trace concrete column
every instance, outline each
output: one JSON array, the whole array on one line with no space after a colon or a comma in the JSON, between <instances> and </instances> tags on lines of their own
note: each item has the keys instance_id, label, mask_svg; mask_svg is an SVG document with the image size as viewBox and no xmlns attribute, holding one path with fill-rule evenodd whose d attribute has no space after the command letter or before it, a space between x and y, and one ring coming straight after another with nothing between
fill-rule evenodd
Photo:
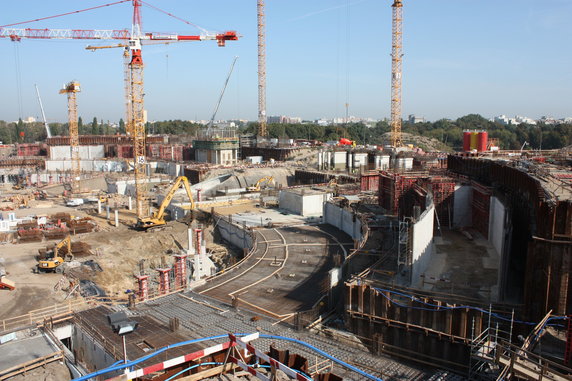
<instances>
[{"instance_id":1,"label":"concrete column","mask_svg":"<svg viewBox=\"0 0 572 381\"><path fill-rule=\"evenodd\" d=\"M101 202L98 198L98 214L101 214L102 210L102 207Z\"/></svg>"},{"instance_id":2,"label":"concrete column","mask_svg":"<svg viewBox=\"0 0 572 381\"><path fill-rule=\"evenodd\" d=\"M128 210L132 210L132 198L130 195L128 198Z\"/></svg>"},{"instance_id":3,"label":"concrete column","mask_svg":"<svg viewBox=\"0 0 572 381\"><path fill-rule=\"evenodd\" d=\"M187 255L184 254L174 255L175 261L175 287L180 288L185 288L187 285L187 271L186 261Z\"/></svg>"},{"instance_id":4,"label":"concrete column","mask_svg":"<svg viewBox=\"0 0 572 381\"><path fill-rule=\"evenodd\" d=\"M196 252L200 254L201 252L201 244L203 241L202 233L202 229L195 229L196 239L195 243L196 241L195 249L196 247Z\"/></svg>"},{"instance_id":5,"label":"concrete column","mask_svg":"<svg viewBox=\"0 0 572 381\"><path fill-rule=\"evenodd\" d=\"M202 197L202 189L197 189L197 202L201 202L202 200L201 195Z\"/></svg>"},{"instance_id":6,"label":"concrete column","mask_svg":"<svg viewBox=\"0 0 572 381\"><path fill-rule=\"evenodd\" d=\"M193 236L193 229L189 228L188 231L188 249L187 253L190 255L194 255L195 253L193 241L194 241Z\"/></svg>"},{"instance_id":7,"label":"concrete column","mask_svg":"<svg viewBox=\"0 0 572 381\"><path fill-rule=\"evenodd\" d=\"M119 221L118 214L118 210L115 210L115 227L119 227Z\"/></svg>"},{"instance_id":8,"label":"concrete column","mask_svg":"<svg viewBox=\"0 0 572 381\"><path fill-rule=\"evenodd\" d=\"M170 278L169 274L171 269L169 268L163 268L161 269L156 269L159 273L159 293L162 295L167 294L170 290Z\"/></svg>"},{"instance_id":9,"label":"concrete column","mask_svg":"<svg viewBox=\"0 0 572 381\"><path fill-rule=\"evenodd\" d=\"M108 205L106 205L106 219L109 220L110 220L110 206Z\"/></svg>"},{"instance_id":10,"label":"concrete column","mask_svg":"<svg viewBox=\"0 0 572 381\"><path fill-rule=\"evenodd\" d=\"M139 289L138 294L138 296L140 301L144 301L148 299L149 294L148 289L148 280L149 276L147 275L142 275L134 277L138 280Z\"/></svg>"}]
</instances>

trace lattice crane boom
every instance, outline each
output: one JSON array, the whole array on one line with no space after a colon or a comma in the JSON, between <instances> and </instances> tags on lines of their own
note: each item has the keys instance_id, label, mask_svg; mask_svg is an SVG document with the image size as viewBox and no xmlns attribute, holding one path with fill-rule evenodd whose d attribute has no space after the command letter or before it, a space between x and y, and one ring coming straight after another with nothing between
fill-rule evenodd
<instances>
[{"instance_id":1,"label":"lattice crane boom","mask_svg":"<svg viewBox=\"0 0 572 381\"><path fill-rule=\"evenodd\" d=\"M61 94L67 94L68 106L68 119L70 142L71 155L72 193L80 193L80 156L79 151L80 147L79 142L78 119L77 108L77 93L81 91L80 83L76 81L72 81L65 85L59 92Z\"/></svg>"},{"instance_id":2,"label":"lattice crane boom","mask_svg":"<svg viewBox=\"0 0 572 381\"><path fill-rule=\"evenodd\" d=\"M391 144L394 148L402 146L402 135L401 131L402 123L402 60L403 55L402 51L403 45L402 39L403 5L401 0L394 0L392 7L392 51L391 55L392 59L391 99Z\"/></svg>"}]
</instances>

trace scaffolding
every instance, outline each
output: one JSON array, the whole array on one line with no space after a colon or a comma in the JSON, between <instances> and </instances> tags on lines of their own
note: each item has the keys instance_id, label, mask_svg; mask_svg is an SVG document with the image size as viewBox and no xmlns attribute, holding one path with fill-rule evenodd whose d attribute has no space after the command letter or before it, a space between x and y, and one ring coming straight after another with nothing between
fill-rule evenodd
<instances>
[{"instance_id":1,"label":"scaffolding","mask_svg":"<svg viewBox=\"0 0 572 381\"><path fill-rule=\"evenodd\" d=\"M397 264L399 269L403 265L407 266L411 266L410 253L410 249L409 220L404 220L399 222L399 231L398 240L399 244L398 253Z\"/></svg>"}]
</instances>

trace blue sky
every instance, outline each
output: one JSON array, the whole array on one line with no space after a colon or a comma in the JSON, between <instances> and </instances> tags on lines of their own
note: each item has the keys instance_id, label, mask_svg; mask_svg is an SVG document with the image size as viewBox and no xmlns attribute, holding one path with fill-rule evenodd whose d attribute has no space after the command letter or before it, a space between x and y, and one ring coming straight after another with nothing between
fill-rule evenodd
<instances>
[{"instance_id":1,"label":"blue sky","mask_svg":"<svg viewBox=\"0 0 572 381\"><path fill-rule=\"evenodd\" d=\"M498 114L559 117L572 116L571 90L572 86L572 31L568 23L572 12L572 0L404 0L404 37L403 114L423 115L432 121L443 117L454 118L470 113L479 113L488 117ZM327 118L345 115L344 103L349 102L351 115L378 119L390 116L391 0L266 0L267 28L268 114L298 116L306 119ZM144 51L146 88L146 106L150 120L210 118L234 55L240 56L217 118L257 119L257 69L256 0L220 0L213 2L190 0L149 0L150 3L212 31L237 30L243 37L238 41L228 43L226 48L218 48L214 42L194 42L146 47ZM22 40L18 45L4 38L0 43L1 68L0 119L14 120L19 117L18 87L22 95L22 116L40 116L33 84L38 84L49 121L66 121L66 98L57 92L63 83L75 80L81 81L83 91L79 96L79 114L87 121L95 117L117 121L124 113L122 56L119 48L94 52L85 51L86 41L52 41ZM24 25L33 28L110 29L131 28L131 4L125 3L89 12ZM76 10L106 3L112 0L28 0L8 3L0 15L0 25ZM147 7L143 7L143 31L197 34L199 30Z\"/></svg>"}]
</instances>

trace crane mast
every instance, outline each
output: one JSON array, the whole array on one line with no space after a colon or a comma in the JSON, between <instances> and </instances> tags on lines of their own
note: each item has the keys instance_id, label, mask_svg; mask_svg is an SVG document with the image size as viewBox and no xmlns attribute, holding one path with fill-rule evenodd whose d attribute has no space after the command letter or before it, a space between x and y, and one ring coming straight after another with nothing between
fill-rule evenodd
<instances>
[{"instance_id":1,"label":"crane mast","mask_svg":"<svg viewBox=\"0 0 572 381\"><path fill-rule=\"evenodd\" d=\"M391 101L391 144L394 148L402 146L402 136L401 132L402 122L402 107L401 103L402 97L402 59L403 55L402 50L402 25L403 17L402 15L403 5L401 0L394 0L392 14L392 51L391 55L392 59Z\"/></svg>"},{"instance_id":2,"label":"crane mast","mask_svg":"<svg viewBox=\"0 0 572 381\"><path fill-rule=\"evenodd\" d=\"M131 54L131 60L129 64L130 74L130 99L129 103L131 120L128 124L132 130L136 200L136 211L138 219L148 214L148 207L146 204L147 195L146 182L146 151L145 142L146 136L144 114L144 68L141 47L141 15L140 10L141 4L141 0L133 0L134 11L133 15L132 38L129 42L129 47Z\"/></svg>"},{"instance_id":3,"label":"crane mast","mask_svg":"<svg viewBox=\"0 0 572 381\"><path fill-rule=\"evenodd\" d=\"M268 134L267 129L266 104L266 50L265 23L264 0L257 0L257 7L258 31L258 110L258 118L259 126L258 135L265 138Z\"/></svg>"},{"instance_id":4,"label":"crane mast","mask_svg":"<svg viewBox=\"0 0 572 381\"><path fill-rule=\"evenodd\" d=\"M72 193L79 193L80 189L80 160L79 147L80 149L79 140L78 122L77 109L77 93L81 91L80 83L76 81L72 81L65 85L59 92L61 94L67 94L68 106L68 119L70 142L71 155L72 189Z\"/></svg>"},{"instance_id":5,"label":"crane mast","mask_svg":"<svg viewBox=\"0 0 572 381\"><path fill-rule=\"evenodd\" d=\"M126 46L123 53L124 67L124 78L125 103L125 131L126 135L132 136L133 132L131 126L132 119L131 114L131 72L130 68L131 58L130 49Z\"/></svg>"}]
</instances>

